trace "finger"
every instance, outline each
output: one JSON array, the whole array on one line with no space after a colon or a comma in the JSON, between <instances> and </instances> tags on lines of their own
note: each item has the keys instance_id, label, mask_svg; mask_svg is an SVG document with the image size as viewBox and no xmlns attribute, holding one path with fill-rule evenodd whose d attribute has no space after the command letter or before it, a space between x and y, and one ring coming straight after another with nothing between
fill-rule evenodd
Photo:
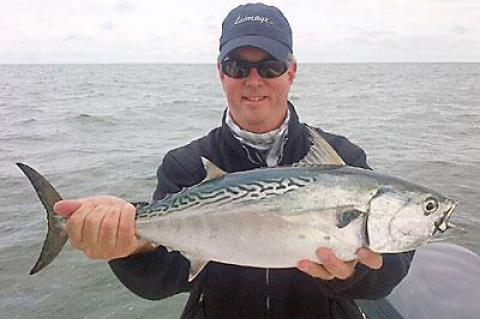
<instances>
[{"instance_id":1,"label":"finger","mask_svg":"<svg viewBox=\"0 0 480 319\"><path fill-rule=\"evenodd\" d=\"M82 241L84 245L85 254L90 258L94 259L99 257L98 252L98 240L102 221L105 216L110 210L111 206L100 205L96 207L93 211L85 217L82 236L83 236Z\"/></svg>"},{"instance_id":2,"label":"finger","mask_svg":"<svg viewBox=\"0 0 480 319\"><path fill-rule=\"evenodd\" d=\"M118 226L120 218L121 210L121 205L112 205L110 209L105 215L101 223L97 245L98 245L99 255L106 259L114 253L117 238Z\"/></svg>"},{"instance_id":3,"label":"finger","mask_svg":"<svg viewBox=\"0 0 480 319\"><path fill-rule=\"evenodd\" d=\"M72 199L62 200L54 204L54 209L57 214L66 217L68 217L74 213L82 205L88 205L94 207L101 205L105 205L122 204L126 202L122 199L111 196L94 196L90 197L76 199Z\"/></svg>"},{"instance_id":4,"label":"finger","mask_svg":"<svg viewBox=\"0 0 480 319\"><path fill-rule=\"evenodd\" d=\"M308 274L313 277L319 278L325 280L331 280L335 278L334 276L321 265L315 263L308 260L303 260L298 263L298 269Z\"/></svg>"},{"instance_id":5,"label":"finger","mask_svg":"<svg viewBox=\"0 0 480 319\"><path fill-rule=\"evenodd\" d=\"M354 271L354 263L346 263L336 257L332 251L328 249L321 248L317 250L317 256L327 271L331 273L335 277L341 279L346 279L352 275Z\"/></svg>"},{"instance_id":6,"label":"finger","mask_svg":"<svg viewBox=\"0 0 480 319\"><path fill-rule=\"evenodd\" d=\"M380 269L383 265L383 257L379 254L373 252L366 248L361 248L357 251L357 255L359 258L360 263L361 263L372 269Z\"/></svg>"},{"instance_id":7,"label":"finger","mask_svg":"<svg viewBox=\"0 0 480 319\"><path fill-rule=\"evenodd\" d=\"M112 196L91 196L93 197L89 197L80 199L83 203L87 201L94 205L94 206L105 205L114 205L118 204L120 205L126 203L126 201L120 198Z\"/></svg>"},{"instance_id":8,"label":"finger","mask_svg":"<svg viewBox=\"0 0 480 319\"><path fill-rule=\"evenodd\" d=\"M75 211L79 209L82 204L80 200L77 200L74 199L70 200L62 200L56 203L55 202L54 209L55 213L62 216L67 217L71 216Z\"/></svg>"},{"instance_id":9,"label":"finger","mask_svg":"<svg viewBox=\"0 0 480 319\"><path fill-rule=\"evenodd\" d=\"M73 247L77 249L83 249L84 245L83 238L83 230L86 217L90 214L94 207L88 203L82 203L80 207L67 219L66 224L67 231L69 235L69 238Z\"/></svg>"},{"instance_id":10,"label":"finger","mask_svg":"<svg viewBox=\"0 0 480 319\"><path fill-rule=\"evenodd\" d=\"M136 236L135 235L135 220L136 210L134 206L128 203L124 203L121 208L121 212L118 226L116 244L116 251L122 255L117 257L123 257L129 254L135 250L137 245L138 245Z\"/></svg>"},{"instance_id":11,"label":"finger","mask_svg":"<svg viewBox=\"0 0 480 319\"><path fill-rule=\"evenodd\" d=\"M87 204L91 206L96 206L106 204L113 204L121 202L125 202L122 199L110 196L93 196L95 197L90 197L75 199L70 199L62 200L54 204L54 209L57 214L65 217L69 217L72 214L83 204Z\"/></svg>"}]
</instances>

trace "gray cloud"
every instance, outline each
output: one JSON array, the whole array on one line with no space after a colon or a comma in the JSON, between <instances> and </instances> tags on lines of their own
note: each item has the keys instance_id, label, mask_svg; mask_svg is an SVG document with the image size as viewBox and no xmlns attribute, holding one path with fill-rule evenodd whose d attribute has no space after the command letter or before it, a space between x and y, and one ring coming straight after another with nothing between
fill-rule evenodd
<instances>
[{"instance_id":1,"label":"gray cloud","mask_svg":"<svg viewBox=\"0 0 480 319\"><path fill-rule=\"evenodd\" d=\"M384 38L395 37L399 36L399 33L395 31L391 30L383 30L381 31L375 30L373 31L362 31L361 35L368 38L379 39Z\"/></svg>"},{"instance_id":2,"label":"gray cloud","mask_svg":"<svg viewBox=\"0 0 480 319\"><path fill-rule=\"evenodd\" d=\"M221 26L220 28L217 24L211 23L207 23L209 24L205 24L203 28L206 32L211 33L215 33L221 32Z\"/></svg>"},{"instance_id":3,"label":"gray cloud","mask_svg":"<svg viewBox=\"0 0 480 319\"><path fill-rule=\"evenodd\" d=\"M186 10L185 3L177 0L167 5L160 1L108 0L61 1L55 0L25 1L5 1L0 12L0 63L15 61L50 62L126 61L191 62L211 62L211 57L215 57L221 30L221 23L226 13L237 4L233 1L216 1L210 0L192 1ZM478 61L480 49L480 25L477 20L480 13L480 2L476 0L396 0L392 1L370 0L363 2L343 0L320 4L319 0L305 0L300 7L292 1L276 1L290 20L294 33L294 51L300 60L309 62L350 61ZM59 43L64 45L45 46L45 43ZM116 32L121 29L127 32Z\"/></svg>"},{"instance_id":4,"label":"gray cloud","mask_svg":"<svg viewBox=\"0 0 480 319\"><path fill-rule=\"evenodd\" d=\"M451 32L456 34L459 35L464 35L470 32L471 31L470 29L465 27L461 25L455 25L451 30Z\"/></svg>"},{"instance_id":5,"label":"gray cloud","mask_svg":"<svg viewBox=\"0 0 480 319\"><path fill-rule=\"evenodd\" d=\"M121 12L130 12L135 10L136 8L135 4L133 2L127 1L123 1L118 3L114 6L114 11Z\"/></svg>"},{"instance_id":6,"label":"gray cloud","mask_svg":"<svg viewBox=\"0 0 480 319\"><path fill-rule=\"evenodd\" d=\"M474 41L440 34L435 36L423 34L417 35L403 35L375 37L354 36L350 37L344 37L342 41L338 41L337 46L332 49L327 49L326 56L334 61L343 60L349 61L406 62L417 61L415 62L430 61L479 61L474 52L479 52L480 46L480 41ZM348 49L354 54L348 53Z\"/></svg>"},{"instance_id":7,"label":"gray cloud","mask_svg":"<svg viewBox=\"0 0 480 319\"><path fill-rule=\"evenodd\" d=\"M106 23L102 23L100 26L103 30L107 30L108 31L113 30L117 28L117 25L111 22L104 22Z\"/></svg>"},{"instance_id":8,"label":"gray cloud","mask_svg":"<svg viewBox=\"0 0 480 319\"><path fill-rule=\"evenodd\" d=\"M65 42L74 42L85 41L89 41L93 39L92 37L79 35L71 34L69 35L62 40Z\"/></svg>"},{"instance_id":9,"label":"gray cloud","mask_svg":"<svg viewBox=\"0 0 480 319\"><path fill-rule=\"evenodd\" d=\"M77 36L73 35L68 35L68 36L64 38L64 40L65 42L72 41L77 39Z\"/></svg>"}]
</instances>

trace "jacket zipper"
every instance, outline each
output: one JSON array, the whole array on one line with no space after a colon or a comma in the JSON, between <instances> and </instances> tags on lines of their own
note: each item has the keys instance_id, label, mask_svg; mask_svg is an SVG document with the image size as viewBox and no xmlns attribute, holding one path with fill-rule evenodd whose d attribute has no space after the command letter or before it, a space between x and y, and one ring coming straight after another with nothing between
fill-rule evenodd
<instances>
[{"instance_id":1,"label":"jacket zipper","mask_svg":"<svg viewBox=\"0 0 480 319\"><path fill-rule=\"evenodd\" d=\"M268 267L265 272L266 293L266 317L269 318L270 316L270 291L269 287L270 281L270 270Z\"/></svg>"}]
</instances>

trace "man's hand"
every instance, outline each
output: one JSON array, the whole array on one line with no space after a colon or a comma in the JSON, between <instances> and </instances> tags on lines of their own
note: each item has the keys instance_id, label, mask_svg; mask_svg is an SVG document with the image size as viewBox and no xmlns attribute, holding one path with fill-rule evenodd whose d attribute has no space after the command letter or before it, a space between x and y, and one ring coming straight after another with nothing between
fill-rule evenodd
<instances>
[{"instance_id":1,"label":"man's hand","mask_svg":"<svg viewBox=\"0 0 480 319\"><path fill-rule=\"evenodd\" d=\"M119 198L107 196L98 196L72 200L63 200L55 204L54 209L57 214L68 218L66 224L69 237L73 247L83 251L90 259L102 259L109 260L128 256L133 254L150 250L154 248L152 244L139 241L135 235L135 216L136 210L134 206Z\"/></svg>"},{"instance_id":2,"label":"man's hand","mask_svg":"<svg viewBox=\"0 0 480 319\"><path fill-rule=\"evenodd\" d=\"M301 260L298 264L298 269L312 276L326 280L331 280L335 278L341 279L343 280L349 278L354 273L356 264L359 263L363 264L372 269L380 269L383 264L383 259L381 255L373 252L366 248L360 248L357 252L358 259L348 262L344 262L337 258L333 252L329 249L323 248L319 248L316 252L318 258L321 264L313 262L309 260Z\"/></svg>"}]
</instances>

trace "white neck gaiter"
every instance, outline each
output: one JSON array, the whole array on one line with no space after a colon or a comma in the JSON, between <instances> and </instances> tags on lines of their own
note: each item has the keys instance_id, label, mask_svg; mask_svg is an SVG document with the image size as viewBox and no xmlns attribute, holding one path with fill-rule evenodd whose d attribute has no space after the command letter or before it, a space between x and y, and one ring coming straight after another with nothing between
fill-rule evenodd
<instances>
[{"instance_id":1,"label":"white neck gaiter","mask_svg":"<svg viewBox=\"0 0 480 319\"><path fill-rule=\"evenodd\" d=\"M290 117L290 111L288 110L284 121L278 128L272 131L264 133L254 133L243 130L237 125L231 117L228 109L225 120L232 132L235 138L240 141L243 145L247 145L256 150L260 157L268 167L273 167L277 166L281 159L283 151L283 146L285 142L285 139L288 133L288 124Z\"/></svg>"}]
</instances>

